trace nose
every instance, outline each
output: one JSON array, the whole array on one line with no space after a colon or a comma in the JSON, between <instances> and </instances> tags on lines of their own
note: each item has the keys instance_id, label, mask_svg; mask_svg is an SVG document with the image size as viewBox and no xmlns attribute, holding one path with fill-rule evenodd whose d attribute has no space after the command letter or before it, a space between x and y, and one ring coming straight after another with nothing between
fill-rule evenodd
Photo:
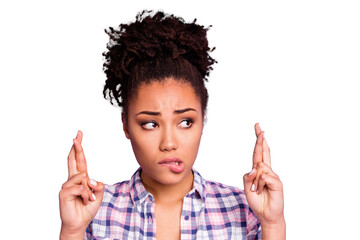
<instances>
[{"instance_id":1,"label":"nose","mask_svg":"<svg viewBox=\"0 0 360 240\"><path fill-rule=\"evenodd\" d=\"M176 130L169 127L163 129L162 134L160 145L160 150L163 151L170 151L175 150L178 148L178 144L176 138Z\"/></svg>"}]
</instances>

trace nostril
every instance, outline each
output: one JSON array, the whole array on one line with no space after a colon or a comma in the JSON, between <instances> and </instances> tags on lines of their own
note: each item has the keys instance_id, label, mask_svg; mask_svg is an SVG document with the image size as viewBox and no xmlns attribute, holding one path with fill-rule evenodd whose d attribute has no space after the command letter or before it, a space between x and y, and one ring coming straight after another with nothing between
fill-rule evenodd
<instances>
[{"instance_id":1,"label":"nostril","mask_svg":"<svg viewBox=\"0 0 360 240\"><path fill-rule=\"evenodd\" d=\"M163 142L160 147L162 150L167 151L175 150L177 148L175 143L173 142L169 142L170 141L166 142Z\"/></svg>"},{"instance_id":2,"label":"nostril","mask_svg":"<svg viewBox=\"0 0 360 240\"><path fill-rule=\"evenodd\" d=\"M176 133L173 128L172 130L170 125L162 129L162 137L160 145L160 149L163 151L172 151L178 148L177 147Z\"/></svg>"}]
</instances>

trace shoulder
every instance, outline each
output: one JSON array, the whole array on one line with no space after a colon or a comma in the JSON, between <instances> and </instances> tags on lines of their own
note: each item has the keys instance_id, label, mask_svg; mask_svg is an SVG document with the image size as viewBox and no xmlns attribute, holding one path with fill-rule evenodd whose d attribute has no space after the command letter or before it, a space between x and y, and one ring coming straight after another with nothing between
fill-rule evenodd
<instances>
[{"instance_id":1,"label":"shoulder","mask_svg":"<svg viewBox=\"0 0 360 240\"><path fill-rule=\"evenodd\" d=\"M105 187L103 199L103 203L114 202L116 198L117 199L124 197L129 197L129 180L125 181L124 181L116 183L111 185L107 184L105 184Z\"/></svg>"},{"instance_id":2,"label":"shoulder","mask_svg":"<svg viewBox=\"0 0 360 240\"><path fill-rule=\"evenodd\" d=\"M224 214L233 214L236 219L243 221L256 220L256 218L247 201L245 194L243 190L237 187L228 185L214 181L205 180L205 204L206 208L210 208L211 211L220 212Z\"/></svg>"},{"instance_id":3,"label":"shoulder","mask_svg":"<svg viewBox=\"0 0 360 240\"><path fill-rule=\"evenodd\" d=\"M129 189L129 180L127 180L125 181L119 182L111 185L107 184L105 184L105 192L107 192L109 194L116 194L120 192L128 191Z\"/></svg>"},{"instance_id":4,"label":"shoulder","mask_svg":"<svg viewBox=\"0 0 360 240\"><path fill-rule=\"evenodd\" d=\"M241 189L237 187L228 185L214 181L209 180L205 180L205 186L206 198L207 200L212 199L222 200L237 206L238 207L247 207L248 205L245 195L244 191Z\"/></svg>"},{"instance_id":5,"label":"shoulder","mask_svg":"<svg viewBox=\"0 0 360 240\"><path fill-rule=\"evenodd\" d=\"M236 222L240 223L241 226L246 228L248 232L253 232L257 233L260 229L260 223L257 217L250 207L247 201L244 191L240 188L213 181L205 180L204 179L206 196L205 201L206 211L211 213L225 215L227 219L233 220Z\"/></svg>"},{"instance_id":6,"label":"shoulder","mask_svg":"<svg viewBox=\"0 0 360 240\"><path fill-rule=\"evenodd\" d=\"M117 224L119 219L124 215L123 209L131 205L132 204L129 188L129 180L110 185L105 183L105 188L102 201L97 213L88 226L85 233L86 237L85 239L95 239L94 236L96 236L100 239L105 239L106 234L109 234L109 228L113 224ZM111 221L108 220L111 219Z\"/></svg>"},{"instance_id":7,"label":"shoulder","mask_svg":"<svg viewBox=\"0 0 360 240\"><path fill-rule=\"evenodd\" d=\"M237 187L232 186L221 183L216 181L208 180L204 179L200 174L200 173L193 169L194 175L194 187L199 193L205 202L206 203L219 205L225 205L232 208L246 208L248 205L245 195L244 191Z\"/></svg>"}]
</instances>

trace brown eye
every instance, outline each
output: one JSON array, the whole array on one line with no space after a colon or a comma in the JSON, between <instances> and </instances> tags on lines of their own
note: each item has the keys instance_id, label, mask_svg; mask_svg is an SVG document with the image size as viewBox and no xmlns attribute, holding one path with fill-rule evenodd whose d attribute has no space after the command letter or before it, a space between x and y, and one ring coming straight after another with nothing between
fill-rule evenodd
<instances>
[{"instance_id":1,"label":"brown eye","mask_svg":"<svg viewBox=\"0 0 360 240\"><path fill-rule=\"evenodd\" d=\"M153 129L157 127L157 124L154 122L145 122L147 123L143 123L142 126L144 129Z\"/></svg>"},{"instance_id":2,"label":"brown eye","mask_svg":"<svg viewBox=\"0 0 360 240\"><path fill-rule=\"evenodd\" d=\"M191 119L185 119L181 121L179 125L183 128L187 128L191 127L191 126L193 122Z\"/></svg>"}]
</instances>

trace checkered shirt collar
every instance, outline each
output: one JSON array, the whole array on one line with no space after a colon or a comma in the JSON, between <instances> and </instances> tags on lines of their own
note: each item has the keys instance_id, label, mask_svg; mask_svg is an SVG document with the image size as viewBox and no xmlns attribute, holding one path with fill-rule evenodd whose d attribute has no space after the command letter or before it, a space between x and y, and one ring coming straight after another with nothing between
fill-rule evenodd
<instances>
[{"instance_id":1,"label":"checkered shirt collar","mask_svg":"<svg viewBox=\"0 0 360 240\"><path fill-rule=\"evenodd\" d=\"M140 174L141 172L141 168L138 168L136 172L134 173L129 182L129 190L132 201L136 206L140 204L141 204L148 199L150 201L154 202L155 200L152 194L147 191L144 186L141 180ZM206 182L201 176L195 169L192 169L194 176L193 188L192 189L186 196L186 197L190 197L201 198L205 203L206 195L206 190L205 186Z\"/></svg>"}]
</instances>

